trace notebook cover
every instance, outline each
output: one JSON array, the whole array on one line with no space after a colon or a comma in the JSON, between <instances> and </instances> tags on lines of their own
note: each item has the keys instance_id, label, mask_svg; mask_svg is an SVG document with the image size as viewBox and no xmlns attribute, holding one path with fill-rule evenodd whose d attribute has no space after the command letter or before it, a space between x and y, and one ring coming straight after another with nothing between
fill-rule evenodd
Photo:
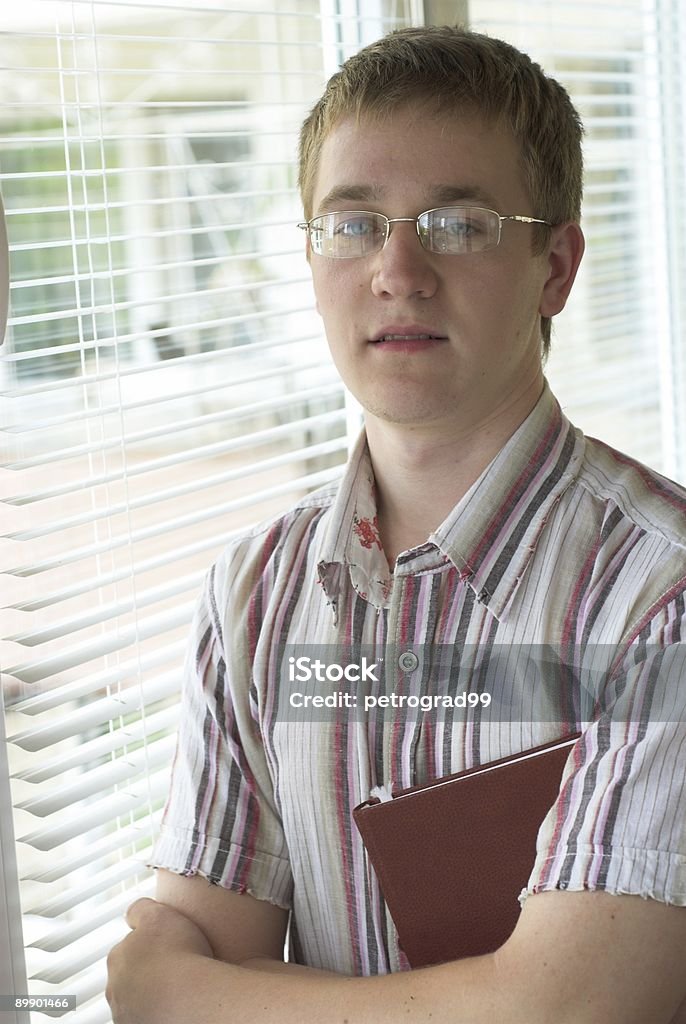
<instances>
[{"instance_id":1,"label":"notebook cover","mask_svg":"<svg viewBox=\"0 0 686 1024\"><path fill-rule=\"evenodd\" d=\"M538 828L558 796L563 768L579 733L421 786L400 791L388 802L374 798L357 806L352 813L398 932L400 944L413 968L492 952L501 946L514 930L520 911L518 898L534 866Z\"/></svg>"}]
</instances>

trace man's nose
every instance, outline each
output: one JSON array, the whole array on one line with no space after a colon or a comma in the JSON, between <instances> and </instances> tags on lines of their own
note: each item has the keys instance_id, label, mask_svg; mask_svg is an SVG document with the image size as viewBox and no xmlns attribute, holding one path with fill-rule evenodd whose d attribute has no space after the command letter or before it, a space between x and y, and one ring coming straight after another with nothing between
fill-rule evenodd
<instances>
[{"instance_id":1,"label":"man's nose","mask_svg":"<svg viewBox=\"0 0 686 1024\"><path fill-rule=\"evenodd\" d=\"M429 298L435 293L438 283L438 278L434 265L436 257L423 248L416 227L416 220L409 218L399 218L390 220L389 235L384 248L375 255L375 269L372 281L372 290L375 295L402 298L412 297Z\"/></svg>"}]
</instances>

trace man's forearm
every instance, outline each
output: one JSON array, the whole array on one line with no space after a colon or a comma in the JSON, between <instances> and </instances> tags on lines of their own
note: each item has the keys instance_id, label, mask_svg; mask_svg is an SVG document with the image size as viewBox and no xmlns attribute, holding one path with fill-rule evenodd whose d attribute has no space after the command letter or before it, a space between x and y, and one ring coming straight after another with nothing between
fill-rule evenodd
<instances>
[{"instance_id":1,"label":"man's forearm","mask_svg":"<svg viewBox=\"0 0 686 1024\"><path fill-rule=\"evenodd\" d=\"M684 980L684 951L686 947L686 916L683 908L634 897L588 892L570 893L550 892L527 901L513 936L496 953L417 970L367 978L351 977L265 959L264 953L249 954L259 943L244 943L239 965L213 959L213 948L199 927L181 913L149 899L137 900L126 913L131 932L109 952L107 997L117 1024L348 1024L542 1024L671 1024L686 1024L686 990Z\"/></svg>"},{"instance_id":2,"label":"man's forearm","mask_svg":"<svg viewBox=\"0 0 686 1024\"><path fill-rule=\"evenodd\" d=\"M344 1016L330 1015L332 1005L341 1005L340 986L350 979L345 976L261 957L251 959L241 966L189 953L181 953L157 964L149 979L150 1000L147 1006L139 1008L143 1011L142 1024L263 1024L299 1024L310 1019L326 1024L329 1020L343 1022Z\"/></svg>"},{"instance_id":3,"label":"man's forearm","mask_svg":"<svg viewBox=\"0 0 686 1024\"><path fill-rule=\"evenodd\" d=\"M194 954L177 954L167 965L164 978L159 979L158 995L152 1000L143 1024L303 1024L303 1020L323 1024L396 1024L400 1020L409 1024L481 1024L493 1024L495 1005L493 957L482 957L456 964L371 978L350 977L260 958L252 959L240 967ZM460 999L445 1000L446 972L451 972L451 983L461 986L459 974L473 994L481 992L479 1009L462 989ZM460 1017L460 1003L465 1014Z\"/></svg>"}]
</instances>

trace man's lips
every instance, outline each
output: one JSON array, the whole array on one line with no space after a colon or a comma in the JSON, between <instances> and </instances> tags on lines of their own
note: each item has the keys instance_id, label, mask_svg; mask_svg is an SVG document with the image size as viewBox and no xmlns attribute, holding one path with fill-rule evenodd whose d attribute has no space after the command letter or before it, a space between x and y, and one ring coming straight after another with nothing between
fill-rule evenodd
<instances>
[{"instance_id":1,"label":"man's lips","mask_svg":"<svg viewBox=\"0 0 686 1024\"><path fill-rule=\"evenodd\" d=\"M395 346L393 347L421 346L434 342L447 341L447 336L441 334L431 327L420 325L389 325L381 329L370 341L373 344Z\"/></svg>"}]
</instances>

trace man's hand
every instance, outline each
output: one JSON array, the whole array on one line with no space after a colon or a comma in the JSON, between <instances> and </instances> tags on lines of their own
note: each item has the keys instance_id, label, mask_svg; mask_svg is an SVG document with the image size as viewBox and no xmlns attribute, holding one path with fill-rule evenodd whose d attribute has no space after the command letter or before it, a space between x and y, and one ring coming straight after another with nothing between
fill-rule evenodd
<instances>
[{"instance_id":1,"label":"man's hand","mask_svg":"<svg viewBox=\"0 0 686 1024\"><path fill-rule=\"evenodd\" d=\"M151 899L139 899L129 907L125 918L132 932L112 949L108 957L108 981L106 996L112 1010L114 1024L149 1024L155 1017L166 980L177 965L182 971L184 959L193 954L212 959L213 951L204 933L184 915L164 904Z\"/></svg>"}]
</instances>

